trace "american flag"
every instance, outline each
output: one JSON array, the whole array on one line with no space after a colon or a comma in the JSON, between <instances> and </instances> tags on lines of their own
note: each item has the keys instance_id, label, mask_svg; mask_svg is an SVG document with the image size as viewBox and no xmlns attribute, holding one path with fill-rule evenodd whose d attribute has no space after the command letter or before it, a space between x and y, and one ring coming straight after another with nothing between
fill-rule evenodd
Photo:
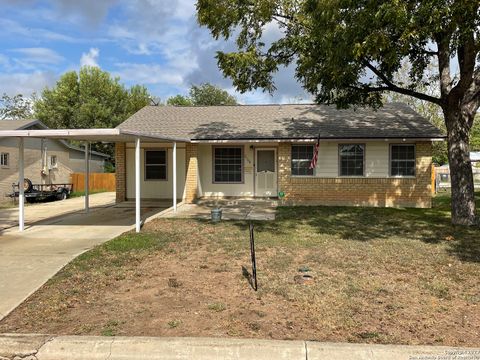
<instances>
[{"instance_id":1,"label":"american flag","mask_svg":"<svg viewBox=\"0 0 480 360\"><path fill-rule=\"evenodd\" d=\"M318 135L317 142L315 145L313 155L313 157L310 164L309 169L313 169L316 167L318 159L318 153L320 142L320 135Z\"/></svg>"}]
</instances>

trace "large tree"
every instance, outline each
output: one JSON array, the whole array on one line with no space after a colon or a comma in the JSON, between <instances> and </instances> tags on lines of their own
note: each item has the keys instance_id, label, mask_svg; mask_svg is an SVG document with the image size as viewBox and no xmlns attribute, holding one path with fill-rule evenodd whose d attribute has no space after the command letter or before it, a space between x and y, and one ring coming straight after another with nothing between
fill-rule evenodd
<instances>
[{"instance_id":1,"label":"large tree","mask_svg":"<svg viewBox=\"0 0 480 360\"><path fill-rule=\"evenodd\" d=\"M51 89L47 88L42 92L41 96L34 104L35 116L51 128L114 128L138 110L150 103L150 96L146 88L138 85L128 88L122 85L119 78L114 78L108 73L96 67L82 67L79 72L71 71L64 74ZM91 148L109 154L113 161L114 149L113 144L94 143Z\"/></svg>"},{"instance_id":2,"label":"large tree","mask_svg":"<svg viewBox=\"0 0 480 360\"><path fill-rule=\"evenodd\" d=\"M437 105L442 109L448 139L448 153L452 184L452 223L471 225L476 222L472 169L469 157L469 136L480 101L480 72L479 61L480 39L480 2L476 0L260 0L237 1L225 0L198 0L197 5L199 23L208 27L215 38L236 36L238 51L227 53L219 52L217 58L224 75L230 77L239 91L261 88L271 91L275 89L272 76L280 67L295 63L295 74L306 90L314 94L318 103L333 103L342 108L353 105L382 106L382 93L393 92L417 98ZM409 81L405 83L395 82L395 75L405 61L410 61ZM431 96L418 89L425 84L436 84L440 96ZM267 28L278 27L278 37L272 41L262 36ZM432 63L436 67L434 72L426 71Z\"/></svg>"},{"instance_id":3,"label":"large tree","mask_svg":"<svg viewBox=\"0 0 480 360\"><path fill-rule=\"evenodd\" d=\"M167 100L167 105L188 106L202 106L225 105L236 105L237 103L236 98L228 93L227 91L217 86L208 83L204 83L200 85L192 85L189 91L189 96L179 95L171 97Z\"/></svg>"}]
</instances>

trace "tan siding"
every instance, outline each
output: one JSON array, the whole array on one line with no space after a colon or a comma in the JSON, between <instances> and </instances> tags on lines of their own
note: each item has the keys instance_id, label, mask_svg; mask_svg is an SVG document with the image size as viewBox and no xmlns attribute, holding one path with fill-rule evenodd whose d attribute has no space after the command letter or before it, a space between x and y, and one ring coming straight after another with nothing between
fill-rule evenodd
<instances>
[{"instance_id":1,"label":"tan siding","mask_svg":"<svg viewBox=\"0 0 480 360\"><path fill-rule=\"evenodd\" d=\"M141 147L141 196L145 199L173 199L173 153L172 144L164 144L142 144ZM159 180L144 180L144 150L149 148L153 149L160 148L164 148L168 150L167 165L167 181ZM126 197L129 199L135 199L135 150L133 144L127 144L126 153ZM185 144L177 144L177 198L181 199L183 195L185 182Z\"/></svg>"}]
</instances>

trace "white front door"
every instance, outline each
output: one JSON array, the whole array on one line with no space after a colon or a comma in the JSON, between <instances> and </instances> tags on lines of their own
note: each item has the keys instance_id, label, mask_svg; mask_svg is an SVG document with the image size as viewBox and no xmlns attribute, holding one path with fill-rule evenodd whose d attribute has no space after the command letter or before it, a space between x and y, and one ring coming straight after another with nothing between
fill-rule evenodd
<instances>
[{"instance_id":1,"label":"white front door","mask_svg":"<svg viewBox=\"0 0 480 360\"><path fill-rule=\"evenodd\" d=\"M277 197L277 173L276 148L257 148L255 151L255 196L262 197Z\"/></svg>"}]
</instances>

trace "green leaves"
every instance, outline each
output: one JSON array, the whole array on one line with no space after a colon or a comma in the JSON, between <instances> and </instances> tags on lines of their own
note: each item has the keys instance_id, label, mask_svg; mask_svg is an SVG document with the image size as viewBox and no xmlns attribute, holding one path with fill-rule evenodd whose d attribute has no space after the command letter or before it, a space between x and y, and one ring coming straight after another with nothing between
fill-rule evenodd
<instances>
[{"instance_id":1,"label":"green leaves","mask_svg":"<svg viewBox=\"0 0 480 360\"><path fill-rule=\"evenodd\" d=\"M186 106L201 106L224 105L237 105L237 100L226 91L216 86L209 83L204 83L200 85L192 85L189 92L189 96L178 95L171 97L167 100L167 105Z\"/></svg>"},{"instance_id":2,"label":"green leaves","mask_svg":"<svg viewBox=\"0 0 480 360\"><path fill-rule=\"evenodd\" d=\"M456 52L455 42L474 30L479 38L480 17L478 0L416 0L224 0L198 0L197 5L199 22L210 29L215 38L236 36L238 51L217 54L218 64L224 75L232 79L239 92L260 88L270 92L276 89L271 76L281 67L296 62L296 77L308 91L315 95L318 101L336 104L340 106L355 105L376 105L380 104L379 88L386 87L396 90L387 81L391 82L404 61L409 61L412 65L409 76L411 80L409 90L416 90L415 84L439 82L433 73L426 71L429 65L435 62L436 41L440 38L452 38L452 55ZM280 34L274 41L267 39L264 32L268 24L278 27ZM382 79L365 65L370 64L382 75Z\"/></svg>"},{"instance_id":3,"label":"green leaves","mask_svg":"<svg viewBox=\"0 0 480 360\"><path fill-rule=\"evenodd\" d=\"M25 98L22 94L18 94L14 96L10 96L4 93L0 100L0 120L10 120L25 119L29 119L33 117L32 104L34 100L35 96L34 94L31 98Z\"/></svg>"},{"instance_id":4,"label":"green leaves","mask_svg":"<svg viewBox=\"0 0 480 360\"><path fill-rule=\"evenodd\" d=\"M150 95L145 87L137 85L127 89L119 82L119 78L112 78L110 74L96 67L83 67L79 72L71 71L64 74L51 89L46 88L42 93L41 98L36 101L34 107L36 117L51 128L114 128L138 110L149 104L150 100ZM94 144L93 148L113 156L114 150L112 145L104 146L100 144Z\"/></svg>"}]
</instances>

